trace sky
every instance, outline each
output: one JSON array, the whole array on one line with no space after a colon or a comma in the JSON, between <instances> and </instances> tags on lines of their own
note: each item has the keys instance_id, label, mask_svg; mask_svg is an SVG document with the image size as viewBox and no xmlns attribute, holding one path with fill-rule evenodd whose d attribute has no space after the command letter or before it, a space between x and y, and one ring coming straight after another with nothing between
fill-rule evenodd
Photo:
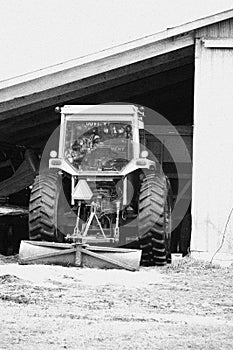
<instances>
[{"instance_id":1,"label":"sky","mask_svg":"<svg viewBox=\"0 0 233 350\"><path fill-rule=\"evenodd\" d=\"M0 0L0 43L1 47L0 64L0 81L59 63L95 52L164 30L168 28L229 9L233 9L233 0L129 0Z\"/></svg>"}]
</instances>

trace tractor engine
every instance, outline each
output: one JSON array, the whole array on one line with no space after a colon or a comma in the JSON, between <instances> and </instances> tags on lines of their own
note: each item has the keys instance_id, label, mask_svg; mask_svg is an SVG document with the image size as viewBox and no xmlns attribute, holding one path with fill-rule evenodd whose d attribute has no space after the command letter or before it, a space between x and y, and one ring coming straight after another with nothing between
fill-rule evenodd
<instances>
[{"instance_id":1,"label":"tractor engine","mask_svg":"<svg viewBox=\"0 0 233 350\"><path fill-rule=\"evenodd\" d=\"M122 214L122 208L123 192L122 188L123 184L119 179L112 181L103 181L91 182L87 183L84 179L81 187L79 187L76 193L77 199L77 204L75 204L77 215L77 219L75 229L75 234L79 235L79 232L84 231L82 238L86 236L88 230L88 237L90 240L92 236L103 238L110 241L119 239L119 228L120 214ZM85 190L86 192L86 199L89 191L91 194L91 198L87 200L82 200L81 195L85 196Z\"/></svg>"},{"instance_id":2,"label":"tractor engine","mask_svg":"<svg viewBox=\"0 0 233 350\"><path fill-rule=\"evenodd\" d=\"M113 217L116 212L116 201L119 200L114 184L110 183L107 187L107 183L103 184L102 184L93 192L93 196L92 201L96 203L96 208L97 216L102 219L102 220L107 219L108 223L112 223ZM105 224L104 227L105 227L109 226Z\"/></svg>"}]
</instances>

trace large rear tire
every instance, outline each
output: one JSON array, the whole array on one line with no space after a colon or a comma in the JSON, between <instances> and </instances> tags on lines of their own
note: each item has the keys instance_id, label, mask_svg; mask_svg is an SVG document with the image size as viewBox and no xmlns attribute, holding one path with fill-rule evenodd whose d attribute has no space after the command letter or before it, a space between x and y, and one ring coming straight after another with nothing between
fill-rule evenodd
<instances>
[{"instance_id":1,"label":"large rear tire","mask_svg":"<svg viewBox=\"0 0 233 350\"><path fill-rule=\"evenodd\" d=\"M138 218L139 226L139 245L142 250L142 257L141 264L149 266L154 265L165 265L170 257L171 219L171 208L168 194L169 192L169 183L164 175L156 174L147 174L143 180L141 185L139 197L139 214Z\"/></svg>"},{"instance_id":2,"label":"large rear tire","mask_svg":"<svg viewBox=\"0 0 233 350\"><path fill-rule=\"evenodd\" d=\"M47 174L38 175L35 179L31 193L30 201L29 206L29 236L30 240L41 240L57 242L61 242L63 239L58 227L59 226L58 219L58 203L61 190L61 181L60 176L54 173L45 173Z\"/></svg>"}]
</instances>

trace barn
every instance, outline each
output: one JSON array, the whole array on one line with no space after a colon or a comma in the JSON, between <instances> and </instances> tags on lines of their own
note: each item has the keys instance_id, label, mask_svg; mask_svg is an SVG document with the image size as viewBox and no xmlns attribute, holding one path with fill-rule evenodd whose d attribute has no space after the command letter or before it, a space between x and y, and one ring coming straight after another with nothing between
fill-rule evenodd
<instances>
[{"instance_id":1,"label":"barn","mask_svg":"<svg viewBox=\"0 0 233 350\"><path fill-rule=\"evenodd\" d=\"M233 106L233 9L193 21L164 31L86 56L0 82L0 111L1 157L0 161L1 173L0 194L2 205L5 205L6 197L10 196L10 205L22 204L22 191L26 188L27 192L24 191L23 206L27 207L29 193L35 170L33 158L30 154L31 149L40 157L50 136L59 125L60 117L55 111L55 107L67 104L79 104L128 103L145 106L146 115L147 146L160 161L165 172L171 181L176 210L173 214L174 230L173 251L186 254L190 251L193 256L200 259L211 259L228 263L233 263L233 236L232 231L233 191L231 151L233 146L233 139L231 134ZM2 228L1 237L7 234L12 245L17 240L16 248L10 248L10 243L5 243L6 247L1 251L8 253L17 248L18 240L24 237L24 233L20 237L16 234L20 227L26 232L26 210L19 215L9 219L10 225L6 225L3 216L0 224ZM15 148L27 160L23 166L15 153ZM164 118L153 119L153 110ZM171 149L176 149L176 156L172 155ZM27 170L30 162L32 171Z\"/></svg>"}]
</instances>

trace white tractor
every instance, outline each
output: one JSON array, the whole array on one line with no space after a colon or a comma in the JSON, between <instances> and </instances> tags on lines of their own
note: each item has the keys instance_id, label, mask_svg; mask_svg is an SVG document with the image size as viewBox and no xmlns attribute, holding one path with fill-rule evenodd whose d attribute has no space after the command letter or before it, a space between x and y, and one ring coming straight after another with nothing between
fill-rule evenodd
<instances>
[{"instance_id":1,"label":"white tractor","mask_svg":"<svg viewBox=\"0 0 233 350\"><path fill-rule=\"evenodd\" d=\"M29 230L30 240L38 241L63 242L80 242L90 245L135 248L142 249L142 258L141 263L145 265L165 265L170 256L171 220L171 209L169 193L169 181L163 173L159 164L149 158L144 143L145 138L144 134L143 109L130 105L108 105L86 106L67 105L60 109L61 115L60 135L58 152L53 149L50 154L49 170L38 175L35 180L31 193L29 212Z\"/></svg>"}]
</instances>

